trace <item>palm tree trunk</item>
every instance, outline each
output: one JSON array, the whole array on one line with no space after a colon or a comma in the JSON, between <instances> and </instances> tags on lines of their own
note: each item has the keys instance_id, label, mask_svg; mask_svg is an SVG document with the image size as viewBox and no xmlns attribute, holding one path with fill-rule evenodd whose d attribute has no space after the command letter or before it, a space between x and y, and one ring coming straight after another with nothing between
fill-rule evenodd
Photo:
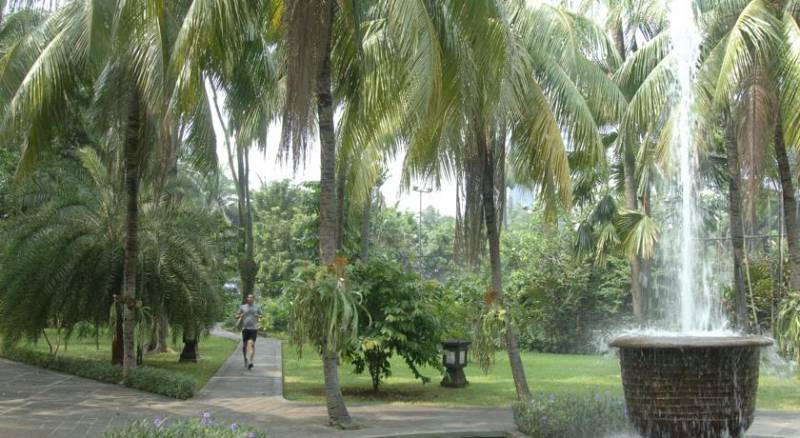
<instances>
[{"instance_id":1,"label":"palm tree trunk","mask_svg":"<svg viewBox=\"0 0 800 438\"><path fill-rule=\"evenodd\" d=\"M456 212L454 229L453 250L455 264L461 268L465 258L464 237L464 222L461 205L462 189L463 169L456 169Z\"/></svg>"},{"instance_id":2,"label":"palm tree trunk","mask_svg":"<svg viewBox=\"0 0 800 438\"><path fill-rule=\"evenodd\" d=\"M789 268L790 272L789 283L791 290L796 291L800 290L800 241L798 235L798 228L796 210L797 204L795 196L790 165L784 141L781 118L779 113L777 120L777 124L775 134L775 150L782 190L784 217L789 255Z\"/></svg>"},{"instance_id":3,"label":"palm tree trunk","mask_svg":"<svg viewBox=\"0 0 800 438\"><path fill-rule=\"evenodd\" d=\"M643 260L637 253L629 257L631 276L631 287L632 305L635 319L638 324L643 324L645 317L644 302L642 282ZM638 210L637 195L637 186L635 178L635 162L631 155L626 150L623 154L624 187L626 208L633 211ZM626 59L625 37L622 20L618 19L614 24L612 37L616 48L622 60Z\"/></svg>"},{"instance_id":4,"label":"palm tree trunk","mask_svg":"<svg viewBox=\"0 0 800 438\"><path fill-rule=\"evenodd\" d=\"M162 353L167 351L166 339L168 330L168 317L166 313L166 309L162 308L155 315L153 328L150 340L146 347L146 351L149 353Z\"/></svg>"},{"instance_id":5,"label":"palm tree trunk","mask_svg":"<svg viewBox=\"0 0 800 438\"><path fill-rule=\"evenodd\" d=\"M466 156L465 177L464 185L465 191L464 240L466 248L466 257L468 266L474 271L478 268L483 247L483 229L484 221L482 196L483 178L483 165L481 153L473 150ZM477 141L485 145L485 139Z\"/></svg>"},{"instance_id":6,"label":"palm tree trunk","mask_svg":"<svg viewBox=\"0 0 800 438\"><path fill-rule=\"evenodd\" d=\"M198 339L198 333L191 322L187 327L184 327L182 339L184 346L179 357L179 362L197 362L199 356Z\"/></svg>"},{"instance_id":7,"label":"palm tree trunk","mask_svg":"<svg viewBox=\"0 0 800 438\"><path fill-rule=\"evenodd\" d=\"M362 212L360 234L360 259L364 262L368 261L369 253L370 225L372 205L372 189L370 192L365 202Z\"/></svg>"},{"instance_id":8,"label":"palm tree trunk","mask_svg":"<svg viewBox=\"0 0 800 438\"><path fill-rule=\"evenodd\" d=\"M123 379L127 378L131 369L136 368L136 355L134 335L135 329L135 308L136 282L138 250L138 205L139 183L139 148L141 139L140 112L140 104L138 90L134 90L129 104L128 124L126 128L126 136L124 150L125 186L127 197L125 230L126 228L123 268L123 289L122 293L123 311Z\"/></svg>"},{"instance_id":9,"label":"palm tree trunk","mask_svg":"<svg viewBox=\"0 0 800 438\"><path fill-rule=\"evenodd\" d=\"M494 168L495 164L492 150L488 147L483 130L479 128L478 141L479 152L482 156L483 168L482 188L483 204L489 248L491 272L491 287L505 309L505 320L506 332L505 336L511 369L518 399L523 400L530 398L531 394L528 386L515 335L509 307L503 297L500 246L500 234L499 225L497 221L495 205Z\"/></svg>"},{"instance_id":10,"label":"palm tree trunk","mask_svg":"<svg viewBox=\"0 0 800 438\"><path fill-rule=\"evenodd\" d=\"M114 365L123 365L124 359L124 346L123 337L124 339L122 318L117 317L113 328L114 332L114 336L112 338L112 359L111 363ZM121 307L119 304L115 303L117 315L121 315Z\"/></svg>"},{"instance_id":11,"label":"palm tree trunk","mask_svg":"<svg viewBox=\"0 0 800 438\"><path fill-rule=\"evenodd\" d=\"M242 297L244 302L247 296L254 293L254 288L258 267L254 260L252 213L249 189L249 164L247 160L247 149L241 145L236 145L237 152L238 178L237 190L239 199L238 205L240 220L240 248L241 250L239 262L240 275L242 283Z\"/></svg>"},{"instance_id":12,"label":"palm tree trunk","mask_svg":"<svg viewBox=\"0 0 800 438\"><path fill-rule=\"evenodd\" d=\"M638 324L644 323L643 294L641 282L641 270L642 262L641 257L637 254L633 254L629 256L631 280L631 287L632 305L635 319ZM634 211L638 209L636 186L633 165L629 159L623 158L624 181L625 199L627 209Z\"/></svg>"},{"instance_id":13,"label":"palm tree trunk","mask_svg":"<svg viewBox=\"0 0 800 438\"><path fill-rule=\"evenodd\" d=\"M495 149L498 155L497 160L495 176L495 185L498 194L497 199L497 223L503 228L507 230L508 228L507 217L507 200L505 170L506 162L505 139L492 136L496 143L495 144Z\"/></svg>"},{"instance_id":14,"label":"palm tree trunk","mask_svg":"<svg viewBox=\"0 0 800 438\"><path fill-rule=\"evenodd\" d=\"M728 121L726 140L726 153L729 183L729 208L730 230L733 253L734 275L734 305L738 328L744 332L750 332L750 322L747 310L747 295L745 286L743 269L744 263L744 239L742 209L742 199L740 185L741 180L738 147L733 129L733 123Z\"/></svg>"},{"instance_id":15,"label":"palm tree trunk","mask_svg":"<svg viewBox=\"0 0 800 438\"><path fill-rule=\"evenodd\" d=\"M345 200L347 169L347 165L342 159L338 166L337 185L337 216L336 239L336 245L337 251L341 251L343 248L345 231L346 211Z\"/></svg>"},{"instance_id":16,"label":"palm tree trunk","mask_svg":"<svg viewBox=\"0 0 800 438\"><path fill-rule=\"evenodd\" d=\"M326 39L324 57L317 78L318 129L321 149L320 153L321 165L320 192L320 258L323 265L333 264L336 253L337 213L336 204L336 154L331 85L331 37L329 29ZM338 353L326 349L323 353L323 367L327 410L330 424L341 427L351 427L352 421L344 401L338 381ZM326 13L332 14L329 23L333 21L333 1Z\"/></svg>"}]
</instances>

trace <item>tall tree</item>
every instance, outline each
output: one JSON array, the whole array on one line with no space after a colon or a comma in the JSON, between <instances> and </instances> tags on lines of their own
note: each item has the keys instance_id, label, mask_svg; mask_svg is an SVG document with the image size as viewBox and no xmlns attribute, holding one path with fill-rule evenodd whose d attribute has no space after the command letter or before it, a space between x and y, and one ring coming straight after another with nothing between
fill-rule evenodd
<instances>
[{"instance_id":1,"label":"tall tree","mask_svg":"<svg viewBox=\"0 0 800 438\"><path fill-rule=\"evenodd\" d=\"M614 56L610 43L599 29L590 22L552 6L511 4L486 0L466 3L448 2L400 7L388 10L388 16L396 19L400 53L416 53L415 57L399 59L408 72L420 72L420 59L425 60L424 82L411 84L405 89L409 96L409 148L406 159L409 176L435 179L450 168L451 159L464 140L476 155L481 183L478 191L483 207L481 211L488 236L492 287L487 293L498 306L509 306L503 295L497 212L498 185L495 158L506 145L501 139L509 139L508 160L516 175L522 175L539 189L552 217L559 206L570 204L570 173L565 143L570 142L585 162L596 162L602 155L603 146L599 136L598 121L615 118L625 101L603 69ZM523 399L530 396L511 321L506 319L506 343L518 398ZM424 26L428 22L451 25L435 31ZM403 45L425 41L416 51Z\"/></svg>"},{"instance_id":2,"label":"tall tree","mask_svg":"<svg viewBox=\"0 0 800 438\"><path fill-rule=\"evenodd\" d=\"M58 128L57 121L66 107L86 89L94 90L99 124L108 129L110 147L118 147L125 172L125 186L127 191L126 248L122 287L124 348L123 373L126 377L135 364L133 323L133 307L136 303L136 285L139 184L145 172L158 172L158 166L147 158L158 155L160 129L170 122L186 126L187 146L195 151L194 158L198 163L215 164L214 137L208 129L209 114L207 105L199 105L185 112L175 111L163 97L172 89L171 82L177 78L168 71L172 49L169 38L162 38L162 32L169 23L180 21L187 11L187 3L135 1L122 2L85 0L68 2L52 13L32 38L22 41L22 46L11 61L22 74L6 76L6 90L13 90L8 101L11 116L7 119L5 129L13 131L25 139L25 150L20 168L23 173L31 170L43 150L53 146L52 139ZM196 94L203 88L188 86L184 89ZM148 123L160 119L161 123Z\"/></svg>"}]
</instances>

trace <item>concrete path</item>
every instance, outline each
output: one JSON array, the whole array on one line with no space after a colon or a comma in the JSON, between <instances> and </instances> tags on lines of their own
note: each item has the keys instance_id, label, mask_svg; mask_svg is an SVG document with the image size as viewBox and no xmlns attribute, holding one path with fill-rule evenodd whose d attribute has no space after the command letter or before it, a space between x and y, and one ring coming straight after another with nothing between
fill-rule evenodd
<instances>
[{"instance_id":1,"label":"concrete path","mask_svg":"<svg viewBox=\"0 0 800 438\"><path fill-rule=\"evenodd\" d=\"M241 350L235 351L206 386L191 400L184 402L126 388L53 372L0 359L0 437L99 437L109 428L122 425L133 419L158 415L199 417L204 412L210 412L216 421L227 423L246 423L266 430L271 437L388 437L415 433L430 436L454 436L441 432L481 431L483 436L500 436L514 428L510 409L447 409L393 404L350 406L351 415L363 427L355 431L337 431L326 426L326 411L323 405L290 402L282 399L281 356L280 341L259 338L257 343L255 369L244 370ZM800 438L800 413L759 412L748 436ZM217 336L235 337L235 335L216 332Z\"/></svg>"}]
</instances>

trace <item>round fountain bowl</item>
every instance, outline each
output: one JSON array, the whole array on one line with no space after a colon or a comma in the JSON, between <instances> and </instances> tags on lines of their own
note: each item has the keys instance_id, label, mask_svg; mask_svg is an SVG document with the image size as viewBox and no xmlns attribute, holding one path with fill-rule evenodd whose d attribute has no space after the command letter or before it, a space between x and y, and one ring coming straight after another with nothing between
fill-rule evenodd
<instances>
[{"instance_id":1,"label":"round fountain bowl","mask_svg":"<svg viewBox=\"0 0 800 438\"><path fill-rule=\"evenodd\" d=\"M741 437L753 421L758 380L760 348L771 345L772 339L755 336L699 337L620 336L609 345L619 348L622 379L629 418L639 433L646 437Z\"/></svg>"}]
</instances>

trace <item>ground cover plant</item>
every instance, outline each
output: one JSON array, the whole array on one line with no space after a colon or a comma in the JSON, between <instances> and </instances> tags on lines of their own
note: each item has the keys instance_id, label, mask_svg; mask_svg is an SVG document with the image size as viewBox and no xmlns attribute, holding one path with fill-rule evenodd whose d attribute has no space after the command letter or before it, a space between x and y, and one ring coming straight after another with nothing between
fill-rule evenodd
<instances>
[{"instance_id":1,"label":"ground cover plant","mask_svg":"<svg viewBox=\"0 0 800 438\"><path fill-rule=\"evenodd\" d=\"M124 427L113 429L105 433L105 438L194 438L198 437L211 438L264 438L268 436L265 432L257 430L249 426L236 423L219 422L214 419L210 413L204 412L197 418L175 418L158 416L135 421Z\"/></svg>"},{"instance_id":2,"label":"ground cover plant","mask_svg":"<svg viewBox=\"0 0 800 438\"><path fill-rule=\"evenodd\" d=\"M515 422L521 432L533 437L542 438L582 438L592 436L602 437L611 434L620 434L630 430L624 399L619 396L613 396L609 391L602 394L581 395L567 394L541 393L528 400L515 402L512 407Z\"/></svg>"},{"instance_id":3,"label":"ground cover plant","mask_svg":"<svg viewBox=\"0 0 800 438\"><path fill-rule=\"evenodd\" d=\"M200 339L200 356L197 362L179 362L181 344L172 344L172 348L164 353L145 354L143 366L156 372L166 371L182 380L190 379L194 390L200 390L214 374L235 349L237 342L219 337L209 336ZM91 368L101 370L95 375L80 375L109 383L118 383L122 378L103 378L103 374L116 373L119 367L110 364L110 345L109 334L104 331L99 333L99 339L92 337L72 337L67 344L60 345L56 357L75 361L79 363L90 364ZM21 342L10 351L22 352L13 358L6 350L0 350L0 356L29 363L33 361L40 362L51 360L50 347L41 337L39 342ZM137 388L157 393L158 386L156 381L143 381L137 377ZM55 342L56 337L53 330L48 330L50 342ZM70 373L71 366L57 371ZM22 360L26 357L30 357L32 361Z\"/></svg>"}]
</instances>

